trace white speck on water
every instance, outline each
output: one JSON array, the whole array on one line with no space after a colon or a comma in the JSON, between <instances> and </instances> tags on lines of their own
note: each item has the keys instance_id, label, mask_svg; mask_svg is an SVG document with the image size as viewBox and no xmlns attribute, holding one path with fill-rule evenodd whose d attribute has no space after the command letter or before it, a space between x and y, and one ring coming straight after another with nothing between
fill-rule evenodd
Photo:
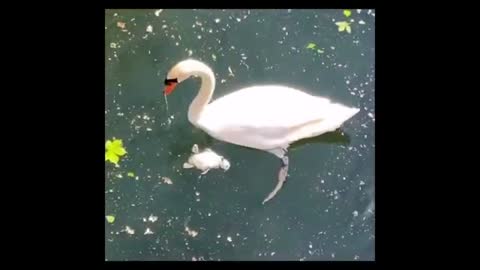
<instances>
[{"instance_id":1,"label":"white speck on water","mask_svg":"<svg viewBox=\"0 0 480 270\"><path fill-rule=\"evenodd\" d=\"M209 216L211 216L211 213L206 214Z\"/></svg>"},{"instance_id":2,"label":"white speck on water","mask_svg":"<svg viewBox=\"0 0 480 270\"><path fill-rule=\"evenodd\" d=\"M357 217L358 215L358 211L354 210L356 211L352 211L354 212L352 213L354 217Z\"/></svg>"},{"instance_id":3,"label":"white speck on water","mask_svg":"<svg viewBox=\"0 0 480 270\"><path fill-rule=\"evenodd\" d=\"M135 233L135 230L132 229L128 226L126 226L124 232L125 230L128 234L132 234L131 235Z\"/></svg>"},{"instance_id":4,"label":"white speck on water","mask_svg":"<svg viewBox=\"0 0 480 270\"><path fill-rule=\"evenodd\" d=\"M187 232L189 236L196 237L198 234L198 232L194 230L190 230L189 227L185 227L185 231Z\"/></svg>"},{"instance_id":5,"label":"white speck on water","mask_svg":"<svg viewBox=\"0 0 480 270\"><path fill-rule=\"evenodd\" d=\"M237 22L240 22L241 20L241 18L236 18Z\"/></svg>"},{"instance_id":6,"label":"white speck on water","mask_svg":"<svg viewBox=\"0 0 480 270\"><path fill-rule=\"evenodd\" d=\"M164 24L163 26L162 24L162 29L168 28L166 27L168 26Z\"/></svg>"},{"instance_id":7,"label":"white speck on water","mask_svg":"<svg viewBox=\"0 0 480 270\"><path fill-rule=\"evenodd\" d=\"M358 23L362 25L366 24L364 23L366 22L362 20L361 19Z\"/></svg>"},{"instance_id":8,"label":"white speck on water","mask_svg":"<svg viewBox=\"0 0 480 270\"><path fill-rule=\"evenodd\" d=\"M227 240L228 242L232 242L232 238L229 236L228 235Z\"/></svg>"},{"instance_id":9,"label":"white speck on water","mask_svg":"<svg viewBox=\"0 0 480 270\"><path fill-rule=\"evenodd\" d=\"M202 26L202 23L201 23L197 21L194 23L197 25Z\"/></svg>"},{"instance_id":10,"label":"white speck on water","mask_svg":"<svg viewBox=\"0 0 480 270\"><path fill-rule=\"evenodd\" d=\"M201 35L198 35L197 38L200 39L202 38Z\"/></svg>"},{"instance_id":11,"label":"white speck on water","mask_svg":"<svg viewBox=\"0 0 480 270\"><path fill-rule=\"evenodd\" d=\"M283 27L282 30L285 31L286 31L286 27Z\"/></svg>"},{"instance_id":12,"label":"white speck on water","mask_svg":"<svg viewBox=\"0 0 480 270\"><path fill-rule=\"evenodd\" d=\"M335 47L333 46L329 47L333 50L335 50Z\"/></svg>"},{"instance_id":13,"label":"white speck on water","mask_svg":"<svg viewBox=\"0 0 480 270\"><path fill-rule=\"evenodd\" d=\"M152 131L152 129L150 128L146 128L147 131Z\"/></svg>"},{"instance_id":14,"label":"white speck on water","mask_svg":"<svg viewBox=\"0 0 480 270\"><path fill-rule=\"evenodd\" d=\"M110 42L110 47L112 48L116 48L117 46L117 44L112 42L111 44Z\"/></svg>"},{"instance_id":15,"label":"white speck on water","mask_svg":"<svg viewBox=\"0 0 480 270\"><path fill-rule=\"evenodd\" d=\"M154 234L153 233L150 229L151 228L147 228L145 232L144 231L144 235L150 234Z\"/></svg>"},{"instance_id":16,"label":"white speck on water","mask_svg":"<svg viewBox=\"0 0 480 270\"><path fill-rule=\"evenodd\" d=\"M275 254L275 252L271 252L271 256L274 256Z\"/></svg>"},{"instance_id":17,"label":"white speck on water","mask_svg":"<svg viewBox=\"0 0 480 270\"><path fill-rule=\"evenodd\" d=\"M157 16L158 17L163 10L164 9L160 9L155 11L155 16Z\"/></svg>"},{"instance_id":18,"label":"white speck on water","mask_svg":"<svg viewBox=\"0 0 480 270\"><path fill-rule=\"evenodd\" d=\"M234 76L233 72L230 66L228 68L229 72L229 76L235 77Z\"/></svg>"},{"instance_id":19,"label":"white speck on water","mask_svg":"<svg viewBox=\"0 0 480 270\"><path fill-rule=\"evenodd\" d=\"M161 179L162 179L164 183L171 185L173 184L172 180L170 178L166 177L161 177Z\"/></svg>"},{"instance_id":20,"label":"white speck on water","mask_svg":"<svg viewBox=\"0 0 480 270\"><path fill-rule=\"evenodd\" d=\"M227 80L223 79L222 78L221 83L225 83L226 81Z\"/></svg>"},{"instance_id":21,"label":"white speck on water","mask_svg":"<svg viewBox=\"0 0 480 270\"><path fill-rule=\"evenodd\" d=\"M193 53L192 50L188 50L188 54L190 57Z\"/></svg>"},{"instance_id":22,"label":"white speck on water","mask_svg":"<svg viewBox=\"0 0 480 270\"><path fill-rule=\"evenodd\" d=\"M361 9L357 9L357 13L360 14L361 13Z\"/></svg>"},{"instance_id":23,"label":"white speck on water","mask_svg":"<svg viewBox=\"0 0 480 270\"><path fill-rule=\"evenodd\" d=\"M350 84L350 81L348 80L347 79L346 84Z\"/></svg>"},{"instance_id":24,"label":"white speck on water","mask_svg":"<svg viewBox=\"0 0 480 270\"><path fill-rule=\"evenodd\" d=\"M311 243L309 245L310 250L311 249L313 248L313 247Z\"/></svg>"},{"instance_id":25,"label":"white speck on water","mask_svg":"<svg viewBox=\"0 0 480 270\"><path fill-rule=\"evenodd\" d=\"M154 216L152 213L148 218L148 221L152 222L156 222L158 220L158 216Z\"/></svg>"},{"instance_id":26,"label":"white speck on water","mask_svg":"<svg viewBox=\"0 0 480 270\"><path fill-rule=\"evenodd\" d=\"M365 185L365 182L364 181L360 181L360 185Z\"/></svg>"},{"instance_id":27,"label":"white speck on water","mask_svg":"<svg viewBox=\"0 0 480 270\"><path fill-rule=\"evenodd\" d=\"M217 238L221 238L221 235L219 234L218 233Z\"/></svg>"},{"instance_id":28,"label":"white speck on water","mask_svg":"<svg viewBox=\"0 0 480 270\"><path fill-rule=\"evenodd\" d=\"M372 113L368 113L368 115L370 118L374 118L374 115Z\"/></svg>"},{"instance_id":29,"label":"white speck on water","mask_svg":"<svg viewBox=\"0 0 480 270\"><path fill-rule=\"evenodd\" d=\"M195 192L196 196L199 196L201 194L198 192L199 191Z\"/></svg>"},{"instance_id":30,"label":"white speck on water","mask_svg":"<svg viewBox=\"0 0 480 270\"><path fill-rule=\"evenodd\" d=\"M217 17L214 21L216 22L214 23L219 23L221 20L218 18Z\"/></svg>"},{"instance_id":31,"label":"white speck on water","mask_svg":"<svg viewBox=\"0 0 480 270\"><path fill-rule=\"evenodd\" d=\"M354 257L354 260L358 260L359 258L358 254L357 256L356 254Z\"/></svg>"},{"instance_id":32,"label":"white speck on water","mask_svg":"<svg viewBox=\"0 0 480 270\"><path fill-rule=\"evenodd\" d=\"M333 258L335 258L335 253L332 253L331 256Z\"/></svg>"},{"instance_id":33,"label":"white speck on water","mask_svg":"<svg viewBox=\"0 0 480 270\"><path fill-rule=\"evenodd\" d=\"M367 13L369 16L371 14L372 10L370 8Z\"/></svg>"},{"instance_id":34,"label":"white speck on water","mask_svg":"<svg viewBox=\"0 0 480 270\"><path fill-rule=\"evenodd\" d=\"M150 25L148 25L146 29L147 32L152 33L153 31L153 27Z\"/></svg>"},{"instance_id":35,"label":"white speck on water","mask_svg":"<svg viewBox=\"0 0 480 270\"><path fill-rule=\"evenodd\" d=\"M120 174L118 174L117 176L118 178L122 178L124 177Z\"/></svg>"},{"instance_id":36,"label":"white speck on water","mask_svg":"<svg viewBox=\"0 0 480 270\"><path fill-rule=\"evenodd\" d=\"M120 83L117 85L120 87L123 85Z\"/></svg>"}]
</instances>

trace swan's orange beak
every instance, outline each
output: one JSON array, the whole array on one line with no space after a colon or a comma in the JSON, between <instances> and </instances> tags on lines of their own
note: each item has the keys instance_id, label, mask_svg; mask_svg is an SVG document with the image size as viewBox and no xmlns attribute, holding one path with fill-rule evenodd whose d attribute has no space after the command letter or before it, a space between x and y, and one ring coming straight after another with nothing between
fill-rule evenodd
<instances>
[{"instance_id":1,"label":"swan's orange beak","mask_svg":"<svg viewBox=\"0 0 480 270\"><path fill-rule=\"evenodd\" d=\"M178 83L172 82L166 86L164 90L164 95L168 95L172 93L175 88L177 84Z\"/></svg>"}]
</instances>

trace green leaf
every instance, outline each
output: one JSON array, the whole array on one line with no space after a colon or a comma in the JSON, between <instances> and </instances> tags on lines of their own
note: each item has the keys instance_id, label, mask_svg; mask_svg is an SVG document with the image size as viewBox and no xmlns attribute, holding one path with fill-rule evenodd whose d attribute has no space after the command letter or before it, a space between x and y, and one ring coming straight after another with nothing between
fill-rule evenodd
<instances>
[{"instance_id":1,"label":"green leaf","mask_svg":"<svg viewBox=\"0 0 480 270\"><path fill-rule=\"evenodd\" d=\"M105 160L110 162L118 166L119 156L124 156L127 152L123 146L123 144L122 140L117 139L113 138L113 141L107 140L106 145L105 143L106 151L105 156Z\"/></svg>"},{"instance_id":2,"label":"green leaf","mask_svg":"<svg viewBox=\"0 0 480 270\"><path fill-rule=\"evenodd\" d=\"M351 33L351 29L350 25L347 25L346 27L346 31L349 33Z\"/></svg>"},{"instance_id":3,"label":"green leaf","mask_svg":"<svg viewBox=\"0 0 480 270\"><path fill-rule=\"evenodd\" d=\"M351 15L351 11L349 10L344 10L343 13L346 17L349 17Z\"/></svg>"},{"instance_id":4,"label":"green leaf","mask_svg":"<svg viewBox=\"0 0 480 270\"><path fill-rule=\"evenodd\" d=\"M118 156L114 153L109 151L105 153L105 160L117 165L119 160L119 156Z\"/></svg>"},{"instance_id":5,"label":"green leaf","mask_svg":"<svg viewBox=\"0 0 480 270\"><path fill-rule=\"evenodd\" d=\"M314 43L309 43L306 48L309 49L314 49L316 46L316 44Z\"/></svg>"},{"instance_id":6,"label":"green leaf","mask_svg":"<svg viewBox=\"0 0 480 270\"><path fill-rule=\"evenodd\" d=\"M117 139L112 142L109 149L108 150L112 151L116 154L120 156L122 156L126 154L127 153L123 146L123 144L122 140Z\"/></svg>"},{"instance_id":7,"label":"green leaf","mask_svg":"<svg viewBox=\"0 0 480 270\"><path fill-rule=\"evenodd\" d=\"M338 27L338 31L342 32L346 30L347 30L348 33L351 33L350 23L349 23L345 21L341 21L343 22L336 22L336 24Z\"/></svg>"},{"instance_id":8,"label":"green leaf","mask_svg":"<svg viewBox=\"0 0 480 270\"><path fill-rule=\"evenodd\" d=\"M111 147L112 142L109 140L107 140L105 147L108 151L109 147L110 149Z\"/></svg>"},{"instance_id":9,"label":"green leaf","mask_svg":"<svg viewBox=\"0 0 480 270\"><path fill-rule=\"evenodd\" d=\"M128 172L127 175L129 177L134 177L135 176L133 172Z\"/></svg>"},{"instance_id":10,"label":"green leaf","mask_svg":"<svg viewBox=\"0 0 480 270\"><path fill-rule=\"evenodd\" d=\"M113 223L115 220L115 216L111 215L107 215L106 218L107 222L109 223Z\"/></svg>"}]
</instances>

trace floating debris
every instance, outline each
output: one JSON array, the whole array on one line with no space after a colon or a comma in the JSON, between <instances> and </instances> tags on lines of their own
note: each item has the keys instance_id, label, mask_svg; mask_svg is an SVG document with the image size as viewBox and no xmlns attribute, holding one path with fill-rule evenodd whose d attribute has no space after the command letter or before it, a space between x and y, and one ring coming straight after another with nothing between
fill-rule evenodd
<instances>
[{"instance_id":1,"label":"floating debris","mask_svg":"<svg viewBox=\"0 0 480 270\"><path fill-rule=\"evenodd\" d=\"M170 178L166 177L162 177L160 178L164 181L163 182L170 185L173 184L172 180Z\"/></svg>"},{"instance_id":2,"label":"floating debris","mask_svg":"<svg viewBox=\"0 0 480 270\"><path fill-rule=\"evenodd\" d=\"M151 214L148 219L148 221L152 222L156 222L158 220L158 216L153 216L153 214Z\"/></svg>"},{"instance_id":3,"label":"floating debris","mask_svg":"<svg viewBox=\"0 0 480 270\"><path fill-rule=\"evenodd\" d=\"M153 232L149 229L151 228L147 228L145 232L144 231L144 235L153 234Z\"/></svg>"},{"instance_id":4,"label":"floating debris","mask_svg":"<svg viewBox=\"0 0 480 270\"><path fill-rule=\"evenodd\" d=\"M129 234L132 235L135 233L135 230L132 229L128 226L126 226L124 231Z\"/></svg>"},{"instance_id":5,"label":"floating debris","mask_svg":"<svg viewBox=\"0 0 480 270\"><path fill-rule=\"evenodd\" d=\"M235 77L234 76L233 72L230 66L228 68L229 72L229 76Z\"/></svg>"},{"instance_id":6,"label":"floating debris","mask_svg":"<svg viewBox=\"0 0 480 270\"><path fill-rule=\"evenodd\" d=\"M126 23L124 22L118 21L117 23L117 27L122 28L120 29L124 29L126 27Z\"/></svg>"},{"instance_id":7,"label":"floating debris","mask_svg":"<svg viewBox=\"0 0 480 270\"><path fill-rule=\"evenodd\" d=\"M147 32L152 33L153 31L153 27L150 25L148 25L146 29Z\"/></svg>"},{"instance_id":8,"label":"floating debris","mask_svg":"<svg viewBox=\"0 0 480 270\"><path fill-rule=\"evenodd\" d=\"M198 234L198 232L194 230L192 230L188 227L185 227L185 231L187 232L189 236L194 237L196 237Z\"/></svg>"},{"instance_id":9,"label":"floating debris","mask_svg":"<svg viewBox=\"0 0 480 270\"><path fill-rule=\"evenodd\" d=\"M158 17L163 10L164 9L160 9L158 11L157 9L154 13L156 14L154 15Z\"/></svg>"}]
</instances>

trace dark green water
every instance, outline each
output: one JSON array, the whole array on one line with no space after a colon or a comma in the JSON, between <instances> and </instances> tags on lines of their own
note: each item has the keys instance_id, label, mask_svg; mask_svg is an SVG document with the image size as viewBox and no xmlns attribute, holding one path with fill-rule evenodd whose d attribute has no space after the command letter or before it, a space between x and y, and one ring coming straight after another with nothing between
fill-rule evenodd
<instances>
[{"instance_id":1,"label":"dark green water","mask_svg":"<svg viewBox=\"0 0 480 270\"><path fill-rule=\"evenodd\" d=\"M106 140L114 137L122 139L128 154L121 158L119 169L106 161L106 180L105 184L106 214L117 217L112 224L105 222L105 244L106 260L375 260L375 202L374 197L375 131L375 10L354 10L347 19L341 10L164 10L157 17L154 10L107 10L105 20L106 105L105 114ZM214 70L218 82L213 99L249 85L271 83L289 85L362 110L345 124L341 131L297 143L289 149L290 165L288 181L274 199L265 205L260 203L275 186L280 160L271 154L217 141L192 126L187 119L187 109L200 85L198 79L184 81L168 99L169 113L162 94L164 76L174 64L189 57L204 61ZM188 158L194 143L210 148L229 159L232 165L229 171L213 170L199 179L199 170L183 170L182 165ZM351 33L340 32L334 22L351 20ZM306 48L309 43L315 43L322 53ZM118 21L125 22L125 31L116 26ZM187 234L186 227L199 233L195 236ZM170 177L172 184L165 183L161 177ZM147 220L151 215L159 218L154 222ZM125 231L126 226L135 231L132 235ZM229 77L229 66L234 75ZM126 176L131 171L136 177ZM152 32L146 31L151 24ZM145 234L147 228L153 233Z\"/></svg>"}]
</instances>

